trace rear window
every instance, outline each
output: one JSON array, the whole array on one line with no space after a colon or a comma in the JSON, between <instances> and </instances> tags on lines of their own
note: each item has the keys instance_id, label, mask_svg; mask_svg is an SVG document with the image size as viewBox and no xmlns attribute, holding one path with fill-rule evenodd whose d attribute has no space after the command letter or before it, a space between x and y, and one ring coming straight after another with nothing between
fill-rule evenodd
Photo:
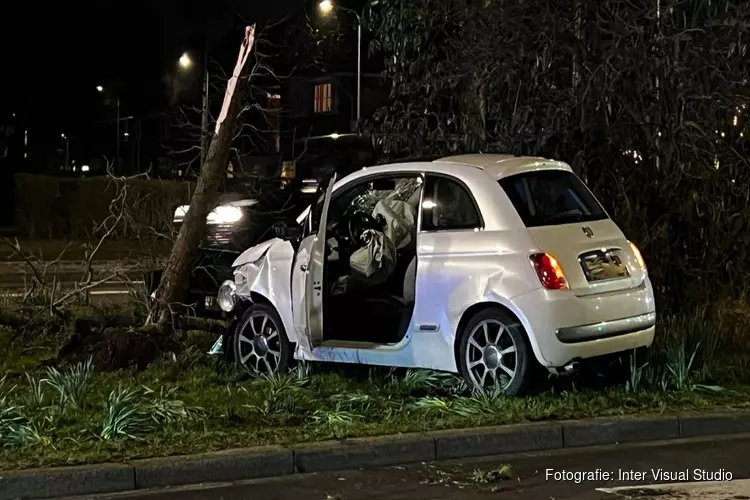
<instances>
[{"instance_id":1,"label":"rear window","mask_svg":"<svg viewBox=\"0 0 750 500\"><path fill-rule=\"evenodd\" d=\"M542 170L513 175L498 181L508 196L526 226L534 227L602 220L608 217L599 203L579 178L570 172L562 170Z\"/></svg>"}]
</instances>

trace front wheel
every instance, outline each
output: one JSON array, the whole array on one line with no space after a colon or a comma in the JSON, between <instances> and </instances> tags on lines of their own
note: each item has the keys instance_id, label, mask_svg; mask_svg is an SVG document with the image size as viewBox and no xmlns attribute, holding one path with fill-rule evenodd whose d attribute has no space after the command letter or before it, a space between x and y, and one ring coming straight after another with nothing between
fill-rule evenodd
<instances>
[{"instance_id":1,"label":"front wheel","mask_svg":"<svg viewBox=\"0 0 750 500\"><path fill-rule=\"evenodd\" d=\"M524 330L517 319L505 310L498 307L491 307L480 311L473 316L459 334L459 343L458 362L461 373L469 384L482 390L496 387L500 388L509 396L522 395L531 389L535 359Z\"/></svg>"},{"instance_id":2,"label":"front wheel","mask_svg":"<svg viewBox=\"0 0 750 500\"><path fill-rule=\"evenodd\" d=\"M289 367L292 357L292 348L278 313L271 305L255 303L248 308L237 323L236 332L234 336L234 353L236 361L243 369L253 376L264 375L273 375L286 372Z\"/></svg>"}]
</instances>

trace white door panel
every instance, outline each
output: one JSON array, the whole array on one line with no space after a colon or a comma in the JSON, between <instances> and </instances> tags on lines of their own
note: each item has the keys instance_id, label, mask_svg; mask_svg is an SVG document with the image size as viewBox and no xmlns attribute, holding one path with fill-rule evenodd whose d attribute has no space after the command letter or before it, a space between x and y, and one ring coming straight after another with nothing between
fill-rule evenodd
<instances>
[{"instance_id":1,"label":"white door panel","mask_svg":"<svg viewBox=\"0 0 750 500\"><path fill-rule=\"evenodd\" d=\"M333 189L336 179L336 174L334 174L326 191L317 233L314 237L310 249L310 253L306 270L304 298L307 316L306 321L307 337L312 348L322 346L323 338L323 328L324 272L326 245L326 235L328 212Z\"/></svg>"},{"instance_id":2,"label":"white door panel","mask_svg":"<svg viewBox=\"0 0 750 500\"><path fill-rule=\"evenodd\" d=\"M299 248L295 257L292 269L292 307L295 329L297 333L297 338L301 339L303 338L307 339L307 313L305 297L305 291L307 274L310 258L311 248L317 235L309 235L301 241Z\"/></svg>"}]
</instances>

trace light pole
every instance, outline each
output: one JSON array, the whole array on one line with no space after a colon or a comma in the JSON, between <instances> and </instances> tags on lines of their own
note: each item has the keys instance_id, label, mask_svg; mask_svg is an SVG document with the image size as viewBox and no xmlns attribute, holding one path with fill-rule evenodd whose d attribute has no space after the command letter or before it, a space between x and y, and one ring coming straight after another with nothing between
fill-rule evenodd
<instances>
[{"instance_id":1,"label":"light pole","mask_svg":"<svg viewBox=\"0 0 750 500\"><path fill-rule=\"evenodd\" d=\"M115 159L116 163L119 158L120 146L120 100L118 96L115 96L116 102L116 138L117 136L116 145L116 152ZM98 92L103 93L105 89L100 85L96 87Z\"/></svg>"},{"instance_id":2,"label":"light pole","mask_svg":"<svg viewBox=\"0 0 750 500\"><path fill-rule=\"evenodd\" d=\"M358 42L357 43L357 111L356 116L358 124L361 117L361 57L362 29L361 16L355 11L345 7L335 6L331 0L323 0L317 5L324 16L332 12L334 8L352 13L356 17L357 21Z\"/></svg>"},{"instance_id":3,"label":"light pole","mask_svg":"<svg viewBox=\"0 0 750 500\"><path fill-rule=\"evenodd\" d=\"M65 170L67 171L69 167L69 141L65 133L62 133L61 136L62 139L65 140Z\"/></svg>"},{"instance_id":4,"label":"light pole","mask_svg":"<svg viewBox=\"0 0 750 500\"><path fill-rule=\"evenodd\" d=\"M207 49L204 57L203 80L202 100L201 121L201 136L200 165L202 169L209 146L208 119L209 82L209 77L207 55ZM190 56L186 51L180 58L178 62L180 67L184 70L189 70L194 64Z\"/></svg>"}]
</instances>

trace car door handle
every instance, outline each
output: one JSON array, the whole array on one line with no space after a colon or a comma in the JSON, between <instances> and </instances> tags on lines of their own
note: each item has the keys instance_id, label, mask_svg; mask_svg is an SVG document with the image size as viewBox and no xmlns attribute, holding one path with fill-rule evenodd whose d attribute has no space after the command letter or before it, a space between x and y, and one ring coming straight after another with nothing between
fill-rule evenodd
<instances>
[{"instance_id":1,"label":"car door handle","mask_svg":"<svg viewBox=\"0 0 750 500\"><path fill-rule=\"evenodd\" d=\"M308 266L304 264L300 265L300 270L304 272L306 272L308 268Z\"/></svg>"}]
</instances>

